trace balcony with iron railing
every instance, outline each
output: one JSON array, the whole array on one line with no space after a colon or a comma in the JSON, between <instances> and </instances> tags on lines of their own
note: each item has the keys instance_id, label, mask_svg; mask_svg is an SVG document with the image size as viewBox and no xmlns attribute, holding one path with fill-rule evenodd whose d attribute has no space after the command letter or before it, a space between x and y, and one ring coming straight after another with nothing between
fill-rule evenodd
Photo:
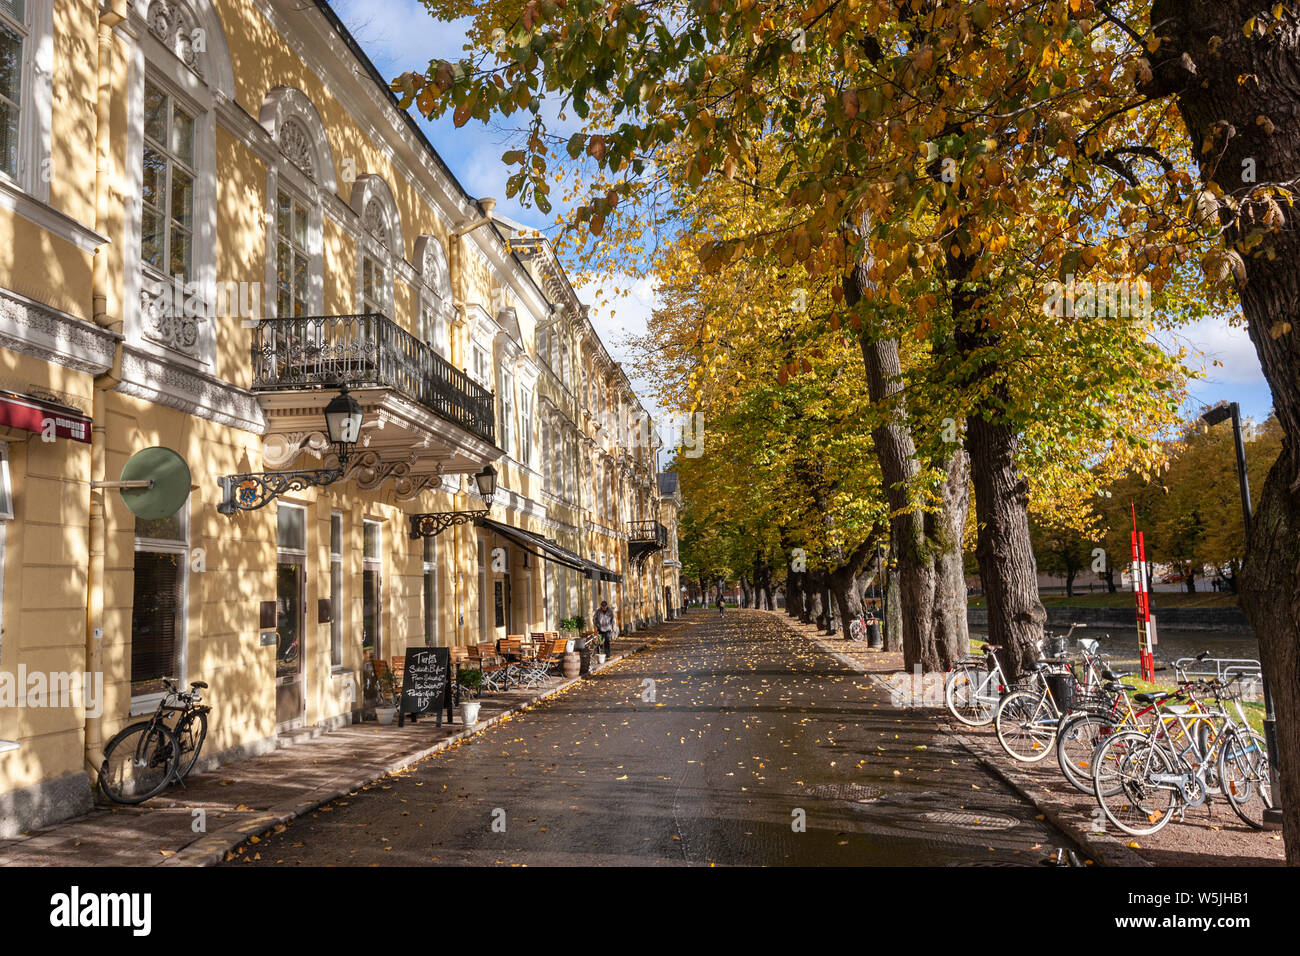
<instances>
[{"instance_id":1,"label":"balcony with iron railing","mask_svg":"<svg viewBox=\"0 0 1300 956\"><path fill-rule=\"evenodd\" d=\"M346 385L349 389L391 388L449 422L495 445L494 395L383 314L320 316L261 320L252 332L253 389L259 392L328 389Z\"/></svg>"},{"instance_id":2,"label":"balcony with iron railing","mask_svg":"<svg viewBox=\"0 0 1300 956\"><path fill-rule=\"evenodd\" d=\"M652 520L628 522L628 533L629 543L654 545L656 549L662 549L667 546L668 536L667 529L662 523Z\"/></svg>"}]
</instances>

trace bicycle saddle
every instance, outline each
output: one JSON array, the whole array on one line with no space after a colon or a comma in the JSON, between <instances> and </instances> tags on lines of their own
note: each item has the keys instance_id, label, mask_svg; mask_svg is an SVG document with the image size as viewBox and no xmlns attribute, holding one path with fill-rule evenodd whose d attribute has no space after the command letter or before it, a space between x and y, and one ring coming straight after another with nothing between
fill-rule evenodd
<instances>
[{"instance_id":1,"label":"bicycle saddle","mask_svg":"<svg viewBox=\"0 0 1300 956\"><path fill-rule=\"evenodd\" d=\"M191 684L192 688L204 689L208 689L209 685L205 682L200 681L196 681Z\"/></svg>"},{"instance_id":2,"label":"bicycle saddle","mask_svg":"<svg viewBox=\"0 0 1300 956\"><path fill-rule=\"evenodd\" d=\"M1154 693L1139 693L1135 695L1134 699L1145 704L1156 704L1177 696L1173 693L1167 692L1156 692Z\"/></svg>"}]
</instances>

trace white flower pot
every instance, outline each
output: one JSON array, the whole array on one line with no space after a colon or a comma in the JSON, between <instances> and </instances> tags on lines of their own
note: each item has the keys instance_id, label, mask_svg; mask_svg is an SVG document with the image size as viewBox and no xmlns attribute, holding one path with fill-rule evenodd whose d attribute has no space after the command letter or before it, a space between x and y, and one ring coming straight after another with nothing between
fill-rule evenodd
<instances>
[{"instance_id":1,"label":"white flower pot","mask_svg":"<svg viewBox=\"0 0 1300 956\"><path fill-rule=\"evenodd\" d=\"M602 653L597 653L597 663L602 666L606 661L606 655Z\"/></svg>"},{"instance_id":2,"label":"white flower pot","mask_svg":"<svg viewBox=\"0 0 1300 956\"><path fill-rule=\"evenodd\" d=\"M467 728L475 725L478 721L481 702L477 701L462 701L459 706L462 722Z\"/></svg>"},{"instance_id":3,"label":"white flower pot","mask_svg":"<svg viewBox=\"0 0 1300 956\"><path fill-rule=\"evenodd\" d=\"M389 725L395 722L397 711L397 707L376 707L376 716L379 723Z\"/></svg>"}]
</instances>

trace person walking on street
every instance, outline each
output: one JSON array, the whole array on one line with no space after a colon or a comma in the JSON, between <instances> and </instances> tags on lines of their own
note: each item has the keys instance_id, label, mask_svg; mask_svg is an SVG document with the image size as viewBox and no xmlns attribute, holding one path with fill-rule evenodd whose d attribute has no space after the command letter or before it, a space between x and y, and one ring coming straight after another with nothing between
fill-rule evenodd
<instances>
[{"instance_id":1,"label":"person walking on street","mask_svg":"<svg viewBox=\"0 0 1300 956\"><path fill-rule=\"evenodd\" d=\"M716 604L720 617L724 615L725 611L725 606L724 601L721 595L717 599Z\"/></svg>"},{"instance_id":2,"label":"person walking on street","mask_svg":"<svg viewBox=\"0 0 1300 956\"><path fill-rule=\"evenodd\" d=\"M602 601L594 616L593 623L598 632L603 643L604 654L607 660L611 655L612 641L616 627L614 614L607 601Z\"/></svg>"}]
</instances>

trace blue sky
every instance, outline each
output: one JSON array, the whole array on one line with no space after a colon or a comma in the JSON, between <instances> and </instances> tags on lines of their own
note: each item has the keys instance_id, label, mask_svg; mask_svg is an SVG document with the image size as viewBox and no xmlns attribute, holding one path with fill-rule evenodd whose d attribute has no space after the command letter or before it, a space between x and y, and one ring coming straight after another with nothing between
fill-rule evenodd
<instances>
[{"instance_id":1,"label":"blue sky","mask_svg":"<svg viewBox=\"0 0 1300 956\"><path fill-rule=\"evenodd\" d=\"M462 56L466 21L436 22L418 0L334 0L333 6L383 75L391 78L406 70L423 70L430 59L456 60ZM1232 328L1222 321L1206 320L1181 330L1178 340L1204 356L1192 365L1198 369L1203 363L1206 379L1192 383L1188 411L1226 399L1240 402L1244 415L1263 420L1272 408L1272 400L1253 347L1244 328ZM546 228L554 220L505 197L506 170L500 160L509 133L473 121L456 130L449 116L432 122L416 116L442 158L471 195L496 197L499 213L533 228ZM643 333L653 304L653 289L649 282L604 281L605 299L615 303L612 309L592 304L593 323L616 361L625 359L627 335ZM638 393L652 414L657 414L649 388L638 387ZM583 299L595 303L594 289L588 289ZM629 293L619 297L609 295L616 289ZM580 276L574 275L575 285L580 285Z\"/></svg>"}]
</instances>

